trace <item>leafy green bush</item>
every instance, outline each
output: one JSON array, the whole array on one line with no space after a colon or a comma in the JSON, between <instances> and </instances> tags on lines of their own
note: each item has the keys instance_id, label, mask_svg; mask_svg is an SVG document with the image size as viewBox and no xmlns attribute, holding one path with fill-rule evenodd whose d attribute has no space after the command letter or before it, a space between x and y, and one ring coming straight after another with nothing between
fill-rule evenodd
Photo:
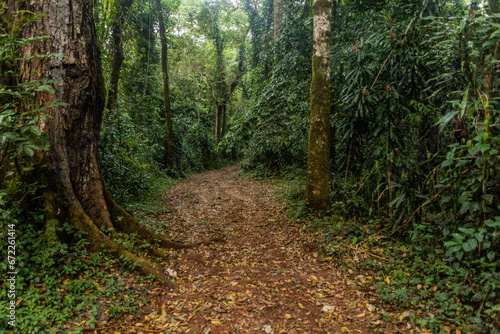
<instances>
[{"instance_id":1,"label":"leafy green bush","mask_svg":"<svg viewBox=\"0 0 500 334\"><path fill-rule=\"evenodd\" d=\"M126 312L133 312L136 308L130 305L131 298L119 295L126 291L126 281L117 282L117 276L109 274L109 269L115 265L111 255L100 253L87 253L85 240L82 236L74 235L74 240L81 240L75 244L60 243L55 234L63 232L68 236L77 232L72 230L70 225L62 226L58 231L40 230L33 224L21 223L10 216L4 216L0 220L9 224L16 224L16 231L17 239L16 246L19 251L16 260L17 273L16 280L16 331L28 334L82 332L82 327L68 328L69 321L79 318L84 320L85 327L90 328L95 327L100 306L100 299L105 298L110 301L109 296L118 296L110 304L110 316L118 316ZM8 289L1 289L0 294L0 308L6 309L10 300L7 297ZM0 241L0 248L7 249L8 241L3 232ZM4 260L0 265L0 270L8 272L8 263ZM7 319L3 317L0 321L0 328L7 328ZM39 224L43 221L43 214L34 217Z\"/></svg>"},{"instance_id":2,"label":"leafy green bush","mask_svg":"<svg viewBox=\"0 0 500 334\"><path fill-rule=\"evenodd\" d=\"M100 160L102 173L108 189L115 199L121 203L127 203L149 192L157 176L161 171L161 163L157 161L163 156L164 146L160 144L163 137L159 136L159 143L151 134L155 126L154 117L149 128L141 127L135 124L127 111L120 108L105 112L100 142ZM155 114L154 109L151 115Z\"/></svg>"}]
</instances>

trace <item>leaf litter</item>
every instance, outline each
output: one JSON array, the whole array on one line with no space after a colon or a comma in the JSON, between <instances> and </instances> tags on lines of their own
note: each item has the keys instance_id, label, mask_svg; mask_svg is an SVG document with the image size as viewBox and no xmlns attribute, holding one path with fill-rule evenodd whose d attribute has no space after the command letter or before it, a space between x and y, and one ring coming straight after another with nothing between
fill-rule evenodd
<instances>
[{"instance_id":1,"label":"leaf litter","mask_svg":"<svg viewBox=\"0 0 500 334\"><path fill-rule=\"evenodd\" d=\"M150 303L140 306L137 313L128 315L126 321L109 333L119 334L132 333L365 333L397 333L415 332L409 326L395 325L383 318L372 289L361 287L367 278L350 270L343 270L333 261L328 260L319 252L315 235L301 230L299 226L289 223L285 210L276 203L273 196L276 186L268 183L238 178L239 166L232 166L217 170L198 174L171 188L164 196L163 201L167 209L150 215L150 220L163 223L163 229L172 239L188 243L203 240L219 240L193 249L170 251L171 261L163 264L165 272L169 274L176 288L169 289L150 283Z\"/></svg>"}]
</instances>

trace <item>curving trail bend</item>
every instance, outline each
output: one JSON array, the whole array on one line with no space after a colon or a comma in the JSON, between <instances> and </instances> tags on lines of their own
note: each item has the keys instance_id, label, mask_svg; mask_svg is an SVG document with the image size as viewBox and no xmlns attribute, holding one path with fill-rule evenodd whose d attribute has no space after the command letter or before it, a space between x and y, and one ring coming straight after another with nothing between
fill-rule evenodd
<instances>
[{"instance_id":1,"label":"curving trail bend","mask_svg":"<svg viewBox=\"0 0 500 334\"><path fill-rule=\"evenodd\" d=\"M368 289L363 290L358 285L353 272L345 272L320 254L311 235L301 232L300 227L291 225L282 208L278 207L273 198L276 187L267 183L238 178L239 166L233 166L196 175L173 187L165 196L165 204L171 210L155 214L153 219L165 222L166 232L176 240L188 242L218 238L223 241L177 252L167 270L175 280L178 288L163 294L156 304L157 310L143 318L142 324L150 328L161 328L166 333L391 333L399 331L376 318L375 297Z\"/></svg>"}]
</instances>

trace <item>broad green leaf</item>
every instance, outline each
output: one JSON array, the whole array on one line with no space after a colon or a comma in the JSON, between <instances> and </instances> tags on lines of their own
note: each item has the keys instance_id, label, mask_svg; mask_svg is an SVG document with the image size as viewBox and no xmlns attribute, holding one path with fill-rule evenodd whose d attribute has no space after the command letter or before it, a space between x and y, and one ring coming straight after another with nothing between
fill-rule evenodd
<instances>
[{"instance_id":1,"label":"broad green leaf","mask_svg":"<svg viewBox=\"0 0 500 334\"><path fill-rule=\"evenodd\" d=\"M469 92L469 88L470 84L468 84L464 94L464 96L462 100L461 107L461 112L460 116L463 117L463 114L464 116L467 105L467 101Z\"/></svg>"},{"instance_id":2,"label":"broad green leaf","mask_svg":"<svg viewBox=\"0 0 500 334\"><path fill-rule=\"evenodd\" d=\"M458 230L462 232L466 235L471 236L475 233L476 230L471 228L459 228Z\"/></svg>"},{"instance_id":3,"label":"broad green leaf","mask_svg":"<svg viewBox=\"0 0 500 334\"><path fill-rule=\"evenodd\" d=\"M491 204L493 201L494 196L491 194L486 194L481 197L489 204Z\"/></svg>"},{"instance_id":4,"label":"broad green leaf","mask_svg":"<svg viewBox=\"0 0 500 334\"><path fill-rule=\"evenodd\" d=\"M24 145L24 150L26 153L27 154L31 157L33 157L34 153L34 150L30 147L27 145L25 147Z\"/></svg>"},{"instance_id":5,"label":"broad green leaf","mask_svg":"<svg viewBox=\"0 0 500 334\"><path fill-rule=\"evenodd\" d=\"M500 227L500 220L498 220L498 219L494 221L490 219L486 220L484 221L486 222L484 222L486 226L495 228Z\"/></svg>"},{"instance_id":6,"label":"broad green leaf","mask_svg":"<svg viewBox=\"0 0 500 334\"><path fill-rule=\"evenodd\" d=\"M472 238L473 239L469 239L467 242L463 243L463 248L465 252L470 252L476 249L478 245L478 243L476 239Z\"/></svg>"},{"instance_id":7,"label":"broad green leaf","mask_svg":"<svg viewBox=\"0 0 500 334\"><path fill-rule=\"evenodd\" d=\"M43 85L39 86L36 90L37 91L45 91L51 94L55 94L55 92L52 88L51 86L47 85Z\"/></svg>"},{"instance_id":8,"label":"broad green leaf","mask_svg":"<svg viewBox=\"0 0 500 334\"><path fill-rule=\"evenodd\" d=\"M438 121L440 131L443 131L447 124L456 116L458 112L457 111L453 111L448 113L444 116Z\"/></svg>"}]
</instances>

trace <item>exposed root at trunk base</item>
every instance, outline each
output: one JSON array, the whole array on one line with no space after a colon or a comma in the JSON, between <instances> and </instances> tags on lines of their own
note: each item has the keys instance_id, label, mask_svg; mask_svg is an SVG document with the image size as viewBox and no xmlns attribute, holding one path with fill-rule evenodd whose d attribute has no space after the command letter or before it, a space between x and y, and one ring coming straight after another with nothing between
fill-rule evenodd
<instances>
[{"instance_id":1,"label":"exposed root at trunk base","mask_svg":"<svg viewBox=\"0 0 500 334\"><path fill-rule=\"evenodd\" d=\"M90 244L90 248L96 251L101 250L111 251L114 255L114 256L130 263L129 263L133 269L144 275L152 275L158 280L163 282L168 286L172 287L167 276L156 264L144 258L138 256L130 252L123 247L112 240L97 227L83 211L81 211L75 215L73 221L75 226L82 232L87 233L86 237Z\"/></svg>"},{"instance_id":2,"label":"exposed root at trunk base","mask_svg":"<svg viewBox=\"0 0 500 334\"><path fill-rule=\"evenodd\" d=\"M99 229L93 220L89 217L80 204L72 194L68 195L69 200L62 205L58 201L59 196L52 194L46 194L46 203L48 227L53 228L57 222L62 221L61 217L67 217L68 219L77 230L85 234L85 237L89 243L88 248L92 251L109 251L117 258L126 262L136 271L144 275L152 275L158 280L162 282L169 287L173 289L173 285L169 281L169 277L154 263L142 257L135 255L113 240ZM151 253L165 260L167 259L166 255L151 247ZM65 211L63 215L59 217L59 211L62 206Z\"/></svg>"},{"instance_id":3,"label":"exposed root at trunk base","mask_svg":"<svg viewBox=\"0 0 500 334\"><path fill-rule=\"evenodd\" d=\"M112 220L115 227L122 232L129 234L137 234L144 240L153 245L154 245L158 242L161 247L173 249L180 249L193 248L199 244L185 244L172 241L160 235L153 232L141 225L137 219L136 219L117 204L112 198L106 190L104 192L104 197Z\"/></svg>"},{"instance_id":4,"label":"exposed root at trunk base","mask_svg":"<svg viewBox=\"0 0 500 334\"><path fill-rule=\"evenodd\" d=\"M160 250L142 240L138 239L136 239L137 244L140 246L148 245L145 250L149 255L163 260L166 261L170 260L170 258L164 253Z\"/></svg>"},{"instance_id":5,"label":"exposed root at trunk base","mask_svg":"<svg viewBox=\"0 0 500 334\"><path fill-rule=\"evenodd\" d=\"M98 226L89 216L84 210L80 203L74 196L74 194L68 194L70 199L66 204L66 216L70 217L70 221L80 232L84 232L89 243L89 248L93 251L99 251L106 250L112 252L116 258L125 261L135 270L144 275L152 275L167 286L173 288L168 276L154 263L140 256L134 254L126 249L100 230ZM113 236L117 235L115 229L125 234L130 235L137 234L139 237L136 242L141 246L147 244L152 245L145 250L151 255L167 262L170 258L160 250L154 247L158 245L163 248L178 249L194 248L203 245L208 245L215 242L225 242L224 238L220 236L212 239L190 244L185 244L172 241L162 236L151 231L144 226L136 219L117 204L112 198L106 190L104 190L104 197L113 229L111 232ZM49 227L54 227L60 219L59 214L60 203L57 203L59 196L52 194L47 194L46 199L46 203L48 222Z\"/></svg>"}]
</instances>

